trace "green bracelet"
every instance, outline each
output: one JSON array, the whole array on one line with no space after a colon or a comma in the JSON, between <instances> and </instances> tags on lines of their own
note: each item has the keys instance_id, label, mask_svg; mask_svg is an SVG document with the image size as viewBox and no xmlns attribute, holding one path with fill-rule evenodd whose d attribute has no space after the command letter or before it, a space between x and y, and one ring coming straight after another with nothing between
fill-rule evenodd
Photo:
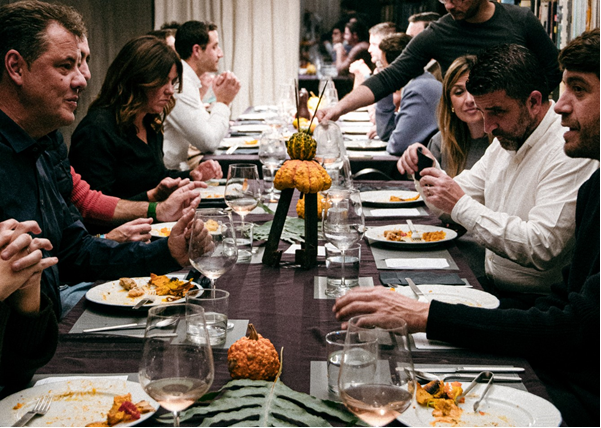
<instances>
[{"instance_id":1,"label":"green bracelet","mask_svg":"<svg viewBox=\"0 0 601 428\"><path fill-rule=\"evenodd\" d=\"M147 217L153 218L152 219L156 222L157 220L156 214L156 210L158 203L156 202L149 202L149 204L147 212Z\"/></svg>"}]
</instances>

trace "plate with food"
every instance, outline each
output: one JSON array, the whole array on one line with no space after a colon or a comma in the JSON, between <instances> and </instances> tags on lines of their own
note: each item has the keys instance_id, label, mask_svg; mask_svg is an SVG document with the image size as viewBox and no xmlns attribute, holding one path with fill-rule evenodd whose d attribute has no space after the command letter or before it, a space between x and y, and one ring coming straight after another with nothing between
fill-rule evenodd
<instances>
[{"instance_id":1,"label":"plate with food","mask_svg":"<svg viewBox=\"0 0 601 428\"><path fill-rule=\"evenodd\" d=\"M46 414L37 416L30 421L26 426L49 427L119 426L133 426L151 417L160 405L146 394L139 383L124 380L100 378L73 379L34 386L11 395L0 401L0 418L5 426L11 426L35 406L38 399L48 396L52 399L50 409Z\"/></svg>"},{"instance_id":2,"label":"plate with food","mask_svg":"<svg viewBox=\"0 0 601 428\"><path fill-rule=\"evenodd\" d=\"M423 203L423 199L418 191L396 190L376 190L374 191L369 191L361 192L361 200L363 205L367 206L387 208L395 208L412 206Z\"/></svg>"},{"instance_id":3,"label":"plate with food","mask_svg":"<svg viewBox=\"0 0 601 428\"><path fill-rule=\"evenodd\" d=\"M156 237L167 237L171 234L171 230L176 223L177 222L163 222L165 223L161 223L151 224L151 228L150 235Z\"/></svg>"},{"instance_id":4,"label":"plate with food","mask_svg":"<svg viewBox=\"0 0 601 428\"><path fill-rule=\"evenodd\" d=\"M481 290L459 286L437 285L424 285L416 285L428 299L441 301L446 303L455 304L463 304L468 306L492 309L497 308L500 303L497 297L491 294ZM395 287L395 291L406 296L416 299L417 297L413 292L410 287L404 287Z\"/></svg>"},{"instance_id":5,"label":"plate with food","mask_svg":"<svg viewBox=\"0 0 601 428\"><path fill-rule=\"evenodd\" d=\"M390 225L370 228L365 232L365 237L373 241L383 243L402 248L412 248L412 249L436 246L454 239L457 237L457 233L450 229L438 226L414 224L414 229L421 234L421 241L414 241L411 237L412 233L407 224L394 224Z\"/></svg>"},{"instance_id":6,"label":"plate with food","mask_svg":"<svg viewBox=\"0 0 601 428\"><path fill-rule=\"evenodd\" d=\"M142 300L147 298L153 300L143 306L147 307L184 301L186 295L189 290L195 287L201 288L196 283L183 280L179 277L173 276L159 275L151 274L151 277L124 278L104 283L96 286L87 291L86 296L87 300L96 303L104 305L122 307L132 307Z\"/></svg>"},{"instance_id":7,"label":"plate with food","mask_svg":"<svg viewBox=\"0 0 601 428\"><path fill-rule=\"evenodd\" d=\"M259 146L259 140L255 138L249 137L229 137L231 138L226 138L221 142L220 147L225 148L230 148L234 146L241 148L255 148Z\"/></svg>"},{"instance_id":8,"label":"plate with food","mask_svg":"<svg viewBox=\"0 0 601 428\"><path fill-rule=\"evenodd\" d=\"M205 201L211 199L223 199L225 191L225 186L209 186L206 188L200 188L201 201Z\"/></svg>"},{"instance_id":9,"label":"plate with food","mask_svg":"<svg viewBox=\"0 0 601 428\"><path fill-rule=\"evenodd\" d=\"M468 384L459 382L444 383L437 381L432 381L426 385L417 387L415 403L397 418L401 423L411 427L443 427L454 426L487 427L514 426L544 427L559 426L562 420L559 410L547 400L522 390L510 387L493 384L476 412L473 411L473 405L481 396L487 383L477 384L457 405L454 400L455 394L460 394Z\"/></svg>"}]
</instances>

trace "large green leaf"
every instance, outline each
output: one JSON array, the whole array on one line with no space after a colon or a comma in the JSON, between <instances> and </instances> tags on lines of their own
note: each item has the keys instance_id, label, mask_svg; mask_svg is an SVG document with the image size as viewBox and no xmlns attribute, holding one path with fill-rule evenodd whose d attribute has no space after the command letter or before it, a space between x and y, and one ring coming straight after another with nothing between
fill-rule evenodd
<instances>
[{"instance_id":1,"label":"large green leaf","mask_svg":"<svg viewBox=\"0 0 601 428\"><path fill-rule=\"evenodd\" d=\"M305 224L304 219L293 217L287 217L284 226L280 239L286 242L293 244L299 242L305 242L303 237L305 232L304 228ZM266 240L269 238L272 222L271 220L261 225L255 225L253 232L254 240Z\"/></svg>"},{"instance_id":2,"label":"large green leaf","mask_svg":"<svg viewBox=\"0 0 601 428\"><path fill-rule=\"evenodd\" d=\"M219 392L208 394L201 398L201 402L209 400L210 404L191 408L181 413L181 421L186 420L196 416L204 418L200 426L263 426L267 427L278 426L332 426L326 418L337 420L347 426L358 424L358 419L344 408L341 404L331 401L321 400L309 395L297 392L291 389L278 380L274 382L243 379L230 381Z\"/></svg>"}]
</instances>

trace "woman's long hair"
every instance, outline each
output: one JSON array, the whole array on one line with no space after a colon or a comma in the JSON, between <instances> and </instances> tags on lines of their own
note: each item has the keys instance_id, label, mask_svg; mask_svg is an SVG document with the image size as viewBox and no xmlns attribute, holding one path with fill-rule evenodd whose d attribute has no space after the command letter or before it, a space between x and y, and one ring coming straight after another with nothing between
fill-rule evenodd
<instances>
[{"instance_id":1,"label":"woman's long hair","mask_svg":"<svg viewBox=\"0 0 601 428\"><path fill-rule=\"evenodd\" d=\"M457 115L452 111L451 92L453 87L462 76L470 71L475 62L476 57L472 55L466 55L458 58L451 64L445 76L443 83L443 94L438 107L438 117L439 127L441 134L441 151L446 157L448 166L446 171L452 178L460 173L465 167L471 139L470 131L468 125L457 117Z\"/></svg>"},{"instance_id":2,"label":"woman's long hair","mask_svg":"<svg viewBox=\"0 0 601 428\"><path fill-rule=\"evenodd\" d=\"M176 65L178 80L181 83L183 70L182 64L176 52L163 41L153 36L146 35L135 38L126 43L108 69L103 85L98 96L90 106L90 110L97 108L112 108L115 112L117 125L121 132L125 132L132 127L136 115L148 101L147 91L164 85L168 81L171 68ZM156 114L151 116L151 125L155 132L162 132L162 125L165 117L173 108L176 100L172 98L163 110L162 114ZM178 89L181 93L181 84Z\"/></svg>"}]
</instances>

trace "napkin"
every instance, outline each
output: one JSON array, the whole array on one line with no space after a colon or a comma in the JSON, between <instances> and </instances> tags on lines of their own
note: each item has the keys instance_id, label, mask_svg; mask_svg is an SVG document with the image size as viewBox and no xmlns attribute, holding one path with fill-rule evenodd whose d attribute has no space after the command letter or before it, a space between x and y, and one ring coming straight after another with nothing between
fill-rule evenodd
<instances>
[{"instance_id":1,"label":"napkin","mask_svg":"<svg viewBox=\"0 0 601 428\"><path fill-rule=\"evenodd\" d=\"M465 285L465 283L456 273L440 274L425 272L388 271L387 271L382 271L379 276L382 284L387 285L409 285L405 279L408 277L413 280L415 284L429 284L452 285Z\"/></svg>"}]
</instances>

